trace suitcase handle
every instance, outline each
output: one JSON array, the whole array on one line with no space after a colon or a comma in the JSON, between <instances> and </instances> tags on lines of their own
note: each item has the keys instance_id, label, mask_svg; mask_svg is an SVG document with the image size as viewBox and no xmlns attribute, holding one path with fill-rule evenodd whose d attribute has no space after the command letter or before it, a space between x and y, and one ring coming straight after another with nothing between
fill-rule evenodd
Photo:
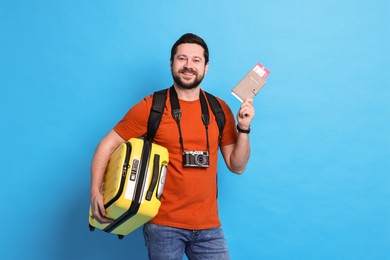
<instances>
[{"instance_id":1,"label":"suitcase handle","mask_svg":"<svg viewBox=\"0 0 390 260\"><path fill-rule=\"evenodd\" d=\"M154 191L157 184L159 172L160 156L161 155L156 154L154 155L153 168L153 173L151 182L150 186L146 195L146 200L150 201L152 197Z\"/></svg>"}]
</instances>

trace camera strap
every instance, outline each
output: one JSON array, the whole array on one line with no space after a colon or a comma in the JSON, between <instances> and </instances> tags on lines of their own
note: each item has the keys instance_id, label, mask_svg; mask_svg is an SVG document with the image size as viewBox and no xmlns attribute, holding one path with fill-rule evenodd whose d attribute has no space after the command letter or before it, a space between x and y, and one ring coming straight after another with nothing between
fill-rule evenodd
<instances>
[{"instance_id":1,"label":"camera strap","mask_svg":"<svg viewBox=\"0 0 390 260\"><path fill-rule=\"evenodd\" d=\"M179 134L179 139L181 147L183 153L185 152L184 148L184 144L182 134L180 123L181 115L181 111L178 98L177 93L173 85L170 89L170 100L172 112L172 115L178 126ZM202 90L200 90L199 98L201 106L202 116L201 114L202 121L205 127L207 144L207 149L209 152L208 124L209 126L210 120L208 106Z\"/></svg>"}]
</instances>

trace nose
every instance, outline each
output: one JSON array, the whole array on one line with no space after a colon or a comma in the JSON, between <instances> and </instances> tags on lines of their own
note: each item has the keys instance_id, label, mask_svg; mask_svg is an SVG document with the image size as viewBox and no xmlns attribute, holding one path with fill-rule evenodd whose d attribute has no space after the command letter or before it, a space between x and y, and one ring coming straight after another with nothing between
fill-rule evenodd
<instances>
[{"instance_id":1,"label":"nose","mask_svg":"<svg viewBox=\"0 0 390 260\"><path fill-rule=\"evenodd\" d=\"M192 68L193 66L193 62L189 59L187 59L184 65L185 68Z\"/></svg>"}]
</instances>

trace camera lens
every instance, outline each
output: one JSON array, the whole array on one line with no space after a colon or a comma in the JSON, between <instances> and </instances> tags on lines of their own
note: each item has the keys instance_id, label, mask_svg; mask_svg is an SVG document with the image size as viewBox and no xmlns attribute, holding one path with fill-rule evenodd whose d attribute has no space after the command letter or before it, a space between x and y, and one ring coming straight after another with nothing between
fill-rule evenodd
<instances>
[{"instance_id":1,"label":"camera lens","mask_svg":"<svg viewBox=\"0 0 390 260\"><path fill-rule=\"evenodd\" d=\"M205 159L204 155L198 155L194 158L196 158L196 162L200 165L204 165L206 163L206 159Z\"/></svg>"}]
</instances>

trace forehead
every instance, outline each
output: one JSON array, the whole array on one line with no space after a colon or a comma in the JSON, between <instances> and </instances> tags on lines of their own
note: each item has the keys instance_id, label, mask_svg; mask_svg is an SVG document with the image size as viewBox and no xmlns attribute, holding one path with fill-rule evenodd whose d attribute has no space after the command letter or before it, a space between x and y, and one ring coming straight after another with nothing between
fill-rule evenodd
<instances>
[{"instance_id":1,"label":"forehead","mask_svg":"<svg viewBox=\"0 0 390 260\"><path fill-rule=\"evenodd\" d=\"M184 43L177 46L177 51L175 56L184 55L190 57L199 57L204 58L204 51L203 47L197 44L188 43Z\"/></svg>"}]
</instances>

